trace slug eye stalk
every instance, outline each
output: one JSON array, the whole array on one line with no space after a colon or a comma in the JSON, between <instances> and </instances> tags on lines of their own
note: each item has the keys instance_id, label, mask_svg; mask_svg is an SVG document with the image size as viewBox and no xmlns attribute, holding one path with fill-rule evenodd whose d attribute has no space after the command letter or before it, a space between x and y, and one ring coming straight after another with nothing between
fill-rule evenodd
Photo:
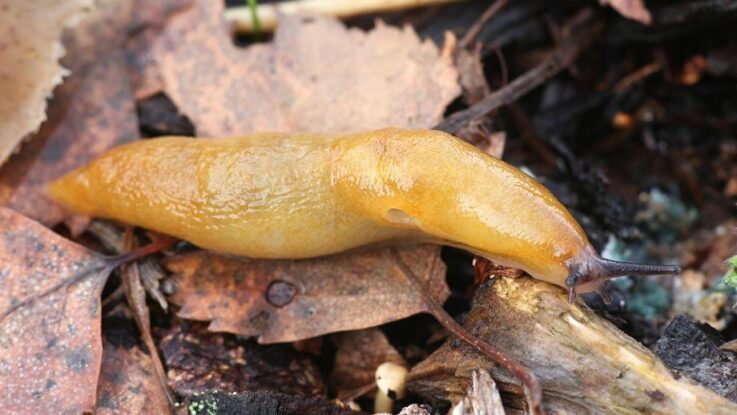
<instances>
[{"instance_id":1,"label":"slug eye stalk","mask_svg":"<svg viewBox=\"0 0 737 415\"><path fill-rule=\"evenodd\" d=\"M629 275L677 275L681 273L681 268L677 265L654 265L633 263L616 261L605 259L598 256L591 256L585 265L577 264L571 266L571 272L564 282L568 290L569 303L575 300L577 288L584 286L594 286L599 285L612 278Z\"/></svg>"}]
</instances>

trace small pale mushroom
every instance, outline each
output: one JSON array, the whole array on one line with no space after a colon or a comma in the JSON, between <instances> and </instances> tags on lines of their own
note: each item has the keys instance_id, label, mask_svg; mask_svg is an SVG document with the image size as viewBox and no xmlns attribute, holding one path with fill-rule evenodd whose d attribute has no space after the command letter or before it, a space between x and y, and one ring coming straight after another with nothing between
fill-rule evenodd
<instances>
[{"instance_id":1,"label":"small pale mushroom","mask_svg":"<svg viewBox=\"0 0 737 415\"><path fill-rule=\"evenodd\" d=\"M375 397L374 412L379 413L391 413L393 408L393 401L404 398L406 391L406 380L408 372L407 368L401 365L391 362L386 362L379 365L375 373L376 384L378 389Z\"/></svg>"}]
</instances>

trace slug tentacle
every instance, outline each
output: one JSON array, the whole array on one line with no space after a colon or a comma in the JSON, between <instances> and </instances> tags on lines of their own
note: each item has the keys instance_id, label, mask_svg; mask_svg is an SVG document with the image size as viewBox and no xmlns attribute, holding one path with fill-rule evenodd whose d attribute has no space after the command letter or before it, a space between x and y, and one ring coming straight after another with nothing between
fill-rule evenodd
<instances>
[{"instance_id":1,"label":"slug tentacle","mask_svg":"<svg viewBox=\"0 0 737 415\"><path fill-rule=\"evenodd\" d=\"M676 265L654 265L616 261L602 258L594 253L590 254L581 262L570 265L570 273L566 279L565 284L569 292L569 301L574 301L577 290L584 288L585 291L598 291L599 287L608 280L617 277L631 275L675 275L680 274L681 270L680 266Z\"/></svg>"}]
</instances>

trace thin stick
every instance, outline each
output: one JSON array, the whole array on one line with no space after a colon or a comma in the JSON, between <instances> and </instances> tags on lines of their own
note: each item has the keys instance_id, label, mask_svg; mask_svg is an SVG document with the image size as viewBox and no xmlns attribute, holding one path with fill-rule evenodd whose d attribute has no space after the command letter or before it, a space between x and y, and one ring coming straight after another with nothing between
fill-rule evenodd
<instances>
[{"instance_id":1,"label":"thin stick","mask_svg":"<svg viewBox=\"0 0 737 415\"><path fill-rule=\"evenodd\" d=\"M485 11L464 35L458 43L458 48L466 48L474 41L480 32L490 19L494 16L507 4L508 0L497 0L491 5Z\"/></svg>"},{"instance_id":2,"label":"thin stick","mask_svg":"<svg viewBox=\"0 0 737 415\"><path fill-rule=\"evenodd\" d=\"M653 62L644 66L632 73L626 76L616 83L616 84L613 88L614 92L620 94L624 92L628 89L635 83L644 79L655 73L659 72L662 68L662 65L658 62Z\"/></svg>"},{"instance_id":3,"label":"thin stick","mask_svg":"<svg viewBox=\"0 0 737 415\"><path fill-rule=\"evenodd\" d=\"M363 0L359 1L333 0L302 0L300 1L289 1L265 4L260 4L256 9L262 31L272 31L276 28L279 14L292 14L302 12L323 14L343 18L372 13L395 11L410 8L462 1L465 0ZM232 22L235 30L242 33L250 33L254 31L255 25L252 12L247 5L226 9L224 15L225 19Z\"/></svg>"},{"instance_id":4,"label":"thin stick","mask_svg":"<svg viewBox=\"0 0 737 415\"><path fill-rule=\"evenodd\" d=\"M489 95L465 110L454 113L434 128L436 129L455 134L471 121L478 119L495 110L516 100L536 88L574 62L581 53L591 45L603 27L600 22L596 21L582 27L571 30L572 35L560 43L556 49L545 61L521 75L506 86Z\"/></svg>"},{"instance_id":5,"label":"thin stick","mask_svg":"<svg viewBox=\"0 0 737 415\"><path fill-rule=\"evenodd\" d=\"M153 337L151 337L151 321L149 315L148 305L146 305L146 293L141 282L141 274L136 261L122 265L123 283L125 290L125 295L128 300L128 304L133 312L133 316L149 353L154 366L154 370L159 380L159 384L163 390L169 405L169 412L173 414L177 404L166 380L166 372L159 356ZM123 246L128 249L133 246L133 228L126 227Z\"/></svg>"},{"instance_id":6,"label":"thin stick","mask_svg":"<svg viewBox=\"0 0 737 415\"><path fill-rule=\"evenodd\" d=\"M512 359L503 353L494 349L487 343L469 332L452 318L430 294L418 277L404 261L395 246L392 251L398 265L401 270L405 275L415 291L422 296L427 312L431 314L449 331L510 372L522 382L528 390L532 414L543 414L542 405L542 390L536 377L531 371L518 362Z\"/></svg>"}]
</instances>

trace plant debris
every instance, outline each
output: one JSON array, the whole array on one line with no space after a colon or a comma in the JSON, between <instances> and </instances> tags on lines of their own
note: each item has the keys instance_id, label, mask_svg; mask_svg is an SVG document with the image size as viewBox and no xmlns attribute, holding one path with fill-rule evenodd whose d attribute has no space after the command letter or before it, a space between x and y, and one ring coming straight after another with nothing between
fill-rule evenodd
<instances>
[{"instance_id":1,"label":"plant debris","mask_svg":"<svg viewBox=\"0 0 737 415\"><path fill-rule=\"evenodd\" d=\"M132 2L127 0L108 0L103 2L64 39L68 51L63 61L72 73L55 92L55 98L49 106L47 122L0 171L0 204L8 206L48 226L53 226L68 218L68 214L45 195L46 184L72 169L83 165L106 150L139 138L134 102L122 48L132 16ZM75 234L80 234L87 222L76 218L71 223Z\"/></svg>"}]
</instances>

